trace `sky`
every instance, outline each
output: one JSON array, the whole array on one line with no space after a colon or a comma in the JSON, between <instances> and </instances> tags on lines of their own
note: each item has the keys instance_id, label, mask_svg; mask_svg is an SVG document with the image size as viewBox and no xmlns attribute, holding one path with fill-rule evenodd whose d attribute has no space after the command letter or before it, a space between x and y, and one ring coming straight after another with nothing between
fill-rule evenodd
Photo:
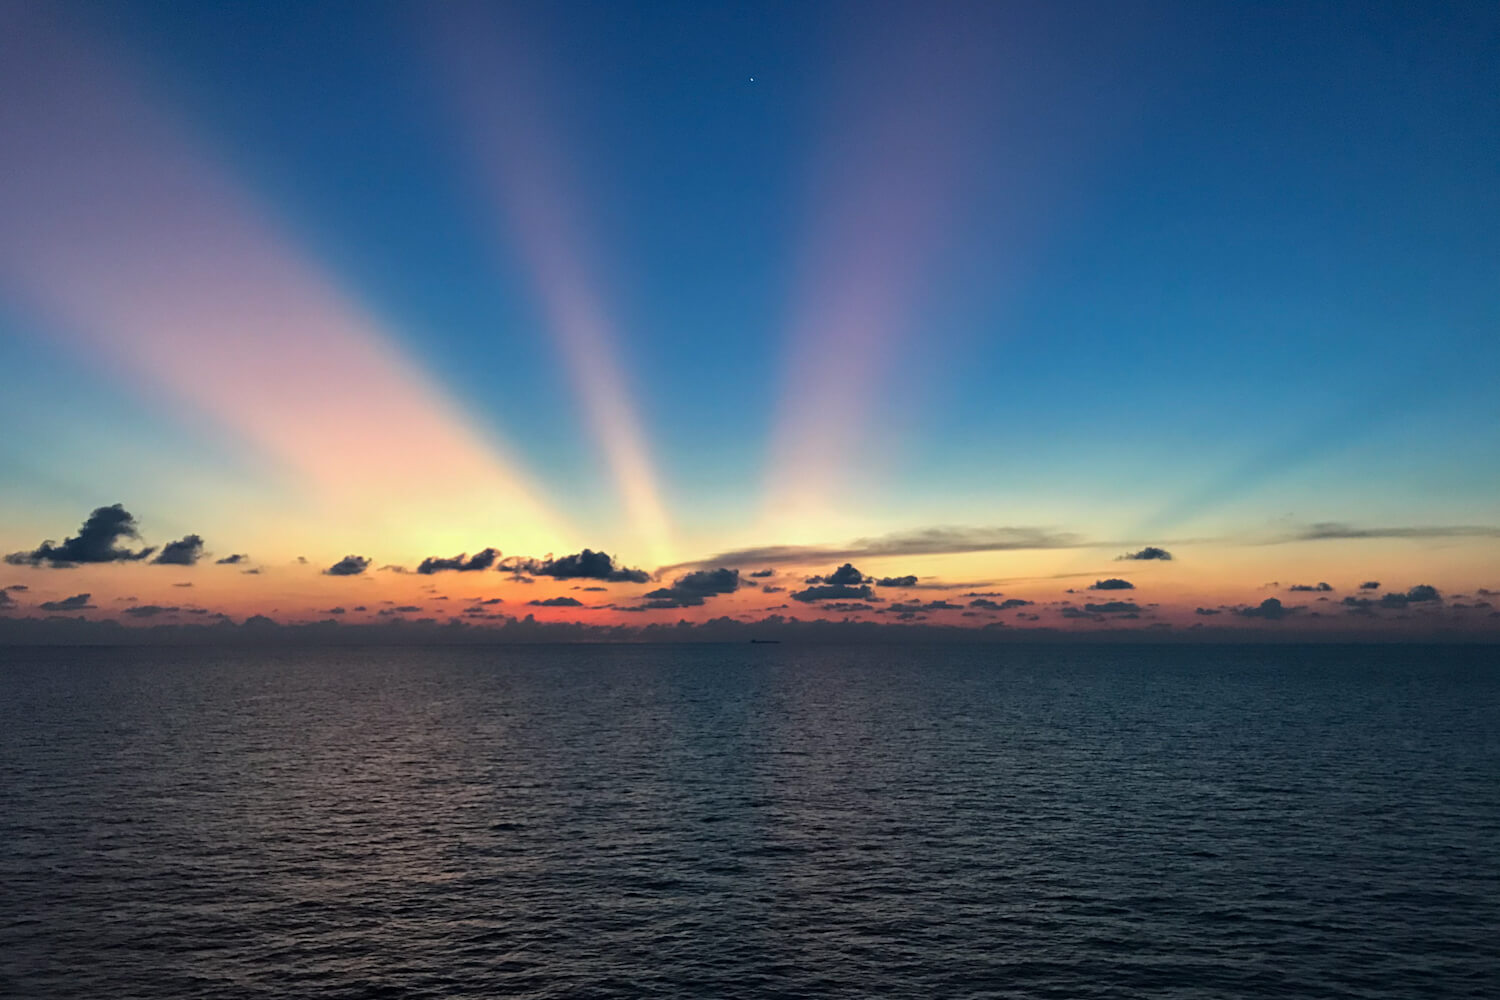
<instances>
[{"instance_id":1,"label":"sky","mask_svg":"<svg viewBox=\"0 0 1500 1000\"><path fill-rule=\"evenodd\" d=\"M76 4L0 1L0 639L263 629L612 638L808 634L880 635L1500 638L1500 9L1489 3L1024 3Z\"/></svg>"}]
</instances>

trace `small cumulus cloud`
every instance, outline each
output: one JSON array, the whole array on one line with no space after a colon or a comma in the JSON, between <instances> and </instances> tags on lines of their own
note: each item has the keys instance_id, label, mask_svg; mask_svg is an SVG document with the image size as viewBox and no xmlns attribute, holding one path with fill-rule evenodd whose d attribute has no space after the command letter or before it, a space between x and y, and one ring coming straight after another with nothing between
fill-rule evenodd
<instances>
[{"instance_id":1,"label":"small cumulus cloud","mask_svg":"<svg viewBox=\"0 0 1500 1000\"><path fill-rule=\"evenodd\" d=\"M768 578L774 576L775 570L768 568L750 572L748 575L753 578Z\"/></svg>"},{"instance_id":2,"label":"small cumulus cloud","mask_svg":"<svg viewBox=\"0 0 1500 1000\"><path fill-rule=\"evenodd\" d=\"M1258 605L1237 609L1234 613L1242 617L1272 620L1280 620L1303 609L1297 606L1287 607L1277 598L1267 598Z\"/></svg>"},{"instance_id":3,"label":"small cumulus cloud","mask_svg":"<svg viewBox=\"0 0 1500 1000\"><path fill-rule=\"evenodd\" d=\"M341 606L337 606L327 609L321 613L323 614L334 615L343 615L347 613L345 608Z\"/></svg>"},{"instance_id":4,"label":"small cumulus cloud","mask_svg":"<svg viewBox=\"0 0 1500 1000\"><path fill-rule=\"evenodd\" d=\"M1334 589L1331 585L1325 582L1320 582L1314 585L1300 584L1295 584L1288 587L1289 592L1317 592L1321 593L1332 592Z\"/></svg>"},{"instance_id":5,"label":"small cumulus cloud","mask_svg":"<svg viewBox=\"0 0 1500 1000\"><path fill-rule=\"evenodd\" d=\"M832 600L856 600L869 601L874 599L874 593L869 585L854 586L835 584L824 584L811 586L791 594L792 599L805 603L813 603Z\"/></svg>"},{"instance_id":6,"label":"small cumulus cloud","mask_svg":"<svg viewBox=\"0 0 1500 1000\"><path fill-rule=\"evenodd\" d=\"M248 561L248 555L241 553L235 553L219 559L215 561L215 565L237 565L242 563Z\"/></svg>"},{"instance_id":7,"label":"small cumulus cloud","mask_svg":"<svg viewBox=\"0 0 1500 1000\"><path fill-rule=\"evenodd\" d=\"M1199 616L1213 616L1221 614L1221 610L1219 609L1200 607L1196 607L1194 613Z\"/></svg>"},{"instance_id":8,"label":"small cumulus cloud","mask_svg":"<svg viewBox=\"0 0 1500 1000\"><path fill-rule=\"evenodd\" d=\"M1379 581L1364 581L1359 586L1359 590L1378 590L1381 585Z\"/></svg>"},{"instance_id":9,"label":"small cumulus cloud","mask_svg":"<svg viewBox=\"0 0 1500 1000\"><path fill-rule=\"evenodd\" d=\"M118 504L97 508L89 515L76 536L66 538L62 544L44 541L33 550L13 553L6 556L5 561L11 565L51 566L55 568L70 568L80 564L141 561L156 551L152 546L133 551L118 544L123 540L141 538L135 517Z\"/></svg>"},{"instance_id":10,"label":"small cumulus cloud","mask_svg":"<svg viewBox=\"0 0 1500 1000\"><path fill-rule=\"evenodd\" d=\"M534 599L528 602L528 606L543 607L579 607L583 606L582 602L574 598L566 596L561 596L545 599Z\"/></svg>"},{"instance_id":11,"label":"small cumulus cloud","mask_svg":"<svg viewBox=\"0 0 1500 1000\"><path fill-rule=\"evenodd\" d=\"M346 555L345 557L323 571L324 575L337 576L356 576L364 573L372 561L368 558L356 555Z\"/></svg>"},{"instance_id":12,"label":"small cumulus cloud","mask_svg":"<svg viewBox=\"0 0 1500 1000\"><path fill-rule=\"evenodd\" d=\"M428 575L444 571L466 572L487 570L495 565L500 556L499 550L491 547L482 550L469 558L466 553L453 557L426 557L415 571L419 574Z\"/></svg>"},{"instance_id":13,"label":"small cumulus cloud","mask_svg":"<svg viewBox=\"0 0 1500 1000\"><path fill-rule=\"evenodd\" d=\"M1133 560L1142 561L1154 560L1169 561L1173 559L1172 552L1156 546L1147 546L1135 552L1123 554L1117 557L1117 561Z\"/></svg>"},{"instance_id":14,"label":"small cumulus cloud","mask_svg":"<svg viewBox=\"0 0 1500 1000\"><path fill-rule=\"evenodd\" d=\"M123 609L123 614L137 618L150 618L162 615L175 613L180 611L180 607L172 606L148 605L138 605Z\"/></svg>"},{"instance_id":15,"label":"small cumulus cloud","mask_svg":"<svg viewBox=\"0 0 1500 1000\"><path fill-rule=\"evenodd\" d=\"M595 551L585 548L579 553L541 560L513 557L502 560L498 568L502 571L511 573L518 579L524 580L524 574L560 579L592 579L613 582L647 583L651 576L643 570L617 565L613 557L602 551Z\"/></svg>"},{"instance_id":16,"label":"small cumulus cloud","mask_svg":"<svg viewBox=\"0 0 1500 1000\"><path fill-rule=\"evenodd\" d=\"M915 587L918 581L918 577L914 575L907 575L898 577L886 577L878 579L875 583L877 586L897 588L908 588Z\"/></svg>"},{"instance_id":17,"label":"small cumulus cloud","mask_svg":"<svg viewBox=\"0 0 1500 1000\"><path fill-rule=\"evenodd\" d=\"M70 611L96 608L90 601L91 593L84 592L60 600L44 602L39 605L43 611Z\"/></svg>"},{"instance_id":18,"label":"small cumulus cloud","mask_svg":"<svg viewBox=\"0 0 1500 1000\"><path fill-rule=\"evenodd\" d=\"M642 609L660 609L702 606L709 597L735 592L741 584L738 570L725 568L694 571L680 577L670 586L651 591L644 595Z\"/></svg>"},{"instance_id":19,"label":"small cumulus cloud","mask_svg":"<svg viewBox=\"0 0 1500 1000\"><path fill-rule=\"evenodd\" d=\"M1140 612L1140 607L1136 603L1127 601L1111 601L1100 603L1088 603L1084 604L1084 610L1091 614L1132 614Z\"/></svg>"},{"instance_id":20,"label":"small cumulus cloud","mask_svg":"<svg viewBox=\"0 0 1500 1000\"><path fill-rule=\"evenodd\" d=\"M195 565L203 555L204 545L203 539L198 534L190 534L179 540L168 542L162 549L159 555L153 560L153 564L187 566Z\"/></svg>"},{"instance_id":21,"label":"small cumulus cloud","mask_svg":"<svg viewBox=\"0 0 1500 1000\"><path fill-rule=\"evenodd\" d=\"M1135 589L1133 584L1127 580L1116 578L1098 580L1086 589L1095 591L1122 590Z\"/></svg>"},{"instance_id":22,"label":"small cumulus cloud","mask_svg":"<svg viewBox=\"0 0 1500 1000\"><path fill-rule=\"evenodd\" d=\"M997 611L1002 611L1031 605L1033 602L1017 598L1009 598L1001 602L997 602L987 597L979 597L969 602L969 607Z\"/></svg>"}]
</instances>

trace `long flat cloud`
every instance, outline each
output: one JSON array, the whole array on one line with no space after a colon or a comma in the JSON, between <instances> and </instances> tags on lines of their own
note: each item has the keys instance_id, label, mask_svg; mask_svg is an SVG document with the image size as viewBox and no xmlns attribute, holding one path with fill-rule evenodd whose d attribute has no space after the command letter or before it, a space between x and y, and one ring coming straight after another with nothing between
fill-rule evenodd
<instances>
[{"instance_id":1,"label":"long flat cloud","mask_svg":"<svg viewBox=\"0 0 1500 1000\"><path fill-rule=\"evenodd\" d=\"M844 545L773 545L727 551L702 559L663 568L672 569L754 563L778 565L792 565L914 555L931 555L994 551L1011 551L1129 546L1134 543L1111 541L1090 541L1075 533L1024 527L971 528L967 527L935 527L854 540Z\"/></svg>"}]
</instances>

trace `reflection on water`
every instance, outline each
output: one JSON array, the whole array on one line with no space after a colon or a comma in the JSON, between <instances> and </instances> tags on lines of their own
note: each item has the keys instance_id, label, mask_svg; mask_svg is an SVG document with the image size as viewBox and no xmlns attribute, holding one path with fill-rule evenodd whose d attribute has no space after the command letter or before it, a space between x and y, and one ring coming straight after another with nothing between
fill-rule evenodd
<instances>
[{"instance_id":1,"label":"reflection on water","mask_svg":"<svg viewBox=\"0 0 1500 1000\"><path fill-rule=\"evenodd\" d=\"M0 995L23 997L470 996L605 997L914 996L1391 997L1484 996L1500 977L1500 657L1490 648L1326 648L800 647L794 645L283 650L0 650Z\"/></svg>"}]
</instances>

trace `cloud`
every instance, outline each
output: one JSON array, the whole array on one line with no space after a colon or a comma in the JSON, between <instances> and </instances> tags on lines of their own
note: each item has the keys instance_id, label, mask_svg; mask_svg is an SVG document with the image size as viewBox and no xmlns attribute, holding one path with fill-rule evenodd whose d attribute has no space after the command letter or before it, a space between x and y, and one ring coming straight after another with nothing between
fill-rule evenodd
<instances>
[{"instance_id":1,"label":"cloud","mask_svg":"<svg viewBox=\"0 0 1500 1000\"><path fill-rule=\"evenodd\" d=\"M1009 598L1001 602L997 602L987 597L979 597L969 602L969 607L998 611L1006 610L1032 605L1032 601L1016 598Z\"/></svg>"},{"instance_id":2,"label":"cloud","mask_svg":"<svg viewBox=\"0 0 1500 1000\"><path fill-rule=\"evenodd\" d=\"M766 584L761 587L762 592L768 594L782 593L786 591L787 588L782 586Z\"/></svg>"},{"instance_id":3,"label":"cloud","mask_svg":"<svg viewBox=\"0 0 1500 1000\"><path fill-rule=\"evenodd\" d=\"M415 571L419 574L428 575L443 571L456 571L463 572L487 570L495 564L500 555L499 550L491 547L479 552L469 559L465 553L451 558L429 557L425 558Z\"/></svg>"},{"instance_id":4,"label":"cloud","mask_svg":"<svg viewBox=\"0 0 1500 1000\"><path fill-rule=\"evenodd\" d=\"M219 559L215 561L215 565L237 565L249 560L248 555L241 553L235 553Z\"/></svg>"},{"instance_id":5,"label":"cloud","mask_svg":"<svg viewBox=\"0 0 1500 1000\"><path fill-rule=\"evenodd\" d=\"M529 606L544 607L579 607L583 606L582 602L574 598L566 596L560 596L547 599L535 599L528 602Z\"/></svg>"},{"instance_id":6,"label":"cloud","mask_svg":"<svg viewBox=\"0 0 1500 1000\"><path fill-rule=\"evenodd\" d=\"M418 613L422 610L420 606L410 605L404 605L383 609L377 612L377 616L386 617L396 615Z\"/></svg>"},{"instance_id":7,"label":"cloud","mask_svg":"<svg viewBox=\"0 0 1500 1000\"><path fill-rule=\"evenodd\" d=\"M22 584L13 584L4 588L5 591L9 591L24 592L29 590L29 586ZM1482 588L1479 593L1486 593Z\"/></svg>"},{"instance_id":8,"label":"cloud","mask_svg":"<svg viewBox=\"0 0 1500 1000\"><path fill-rule=\"evenodd\" d=\"M68 611L89 609L96 608L90 602L91 594L86 592L56 601L44 602L38 606L45 611Z\"/></svg>"},{"instance_id":9,"label":"cloud","mask_svg":"<svg viewBox=\"0 0 1500 1000\"><path fill-rule=\"evenodd\" d=\"M168 607L156 605L139 605L123 609L123 614L138 618L150 618L178 612L181 608L174 606Z\"/></svg>"},{"instance_id":10,"label":"cloud","mask_svg":"<svg viewBox=\"0 0 1500 1000\"><path fill-rule=\"evenodd\" d=\"M146 558L156 550L152 547L132 551L117 544L124 539L139 539L138 526L133 516L118 503L107 507L96 508L82 525L77 536L67 538L60 546L47 539L31 552L18 552L7 555L4 560L9 564L38 566L49 564L54 568L68 568L85 563L104 563L138 561Z\"/></svg>"},{"instance_id":11,"label":"cloud","mask_svg":"<svg viewBox=\"0 0 1500 1000\"><path fill-rule=\"evenodd\" d=\"M14 607L17 603L6 590L0 590L0 609Z\"/></svg>"},{"instance_id":12,"label":"cloud","mask_svg":"<svg viewBox=\"0 0 1500 1000\"><path fill-rule=\"evenodd\" d=\"M839 586L855 586L872 581L850 563L846 562L825 577L815 577L807 579L807 583L824 583Z\"/></svg>"},{"instance_id":13,"label":"cloud","mask_svg":"<svg viewBox=\"0 0 1500 1000\"><path fill-rule=\"evenodd\" d=\"M792 599L805 603L833 600L874 601L874 593L869 585L854 586L833 584L811 586L803 590L795 592L790 595Z\"/></svg>"},{"instance_id":14,"label":"cloud","mask_svg":"<svg viewBox=\"0 0 1500 1000\"><path fill-rule=\"evenodd\" d=\"M885 577L875 581L877 586L897 588L910 588L915 587L918 581L918 577L914 575L909 575L898 577Z\"/></svg>"},{"instance_id":15,"label":"cloud","mask_svg":"<svg viewBox=\"0 0 1500 1000\"><path fill-rule=\"evenodd\" d=\"M164 546L156 559L151 561L155 564L190 566L195 565L203 554L204 542L198 534L189 534L180 540L169 542Z\"/></svg>"},{"instance_id":16,"label":"cloud","mask_svg":"<svg viewBox=\"0 0 1500 1000\"><path fill-rule=\"evenodd\" d=\"M1379 606L1385 608L1402 608L1414 603L1426 603L1437 602L1441 600L1441 594L1437 589L1429 585L1424 584L1414 586L1404 593L1387 593L1380 598ZM1358 606L1364 608L1369 608L1373 602L1362 602ZM1344 602L1347 606L1352 603L1350 599L1346 598ZM1479 590L1481 596L1486 592Z\"/></svg>"},{"instance_id":17,"label":"cloud","mask_svg":"<svg viewBox=\"0 0 1500 1000\"><path fill-rule=\"evenodd\" d=\"M821 606L824 610L839 613L851 613L874 610L874 606L863 602L831 602Z\"/></svg>"},{"instance_id":18,"label":"cloud","mask_svg":"<svg viewBox=\"0 0 1500 1000\"><path fill-rule=\"evenodd\" d=\"M1131 614L1140 612L1140 607L1136 603L1127 601L1111 601L1102 603L1088 603L1084 605L1084 610L1091 614Z\"/></svg>"},{"instance_id":19,"label":"cloud","mask_svg":"<svg viewBox=\"0 0 1500 1000\"><path fill-rule=\"evenodd\" d=\"M1488 526L1409 526L1366 528L1357 528L1341 522L1318 522L1284 537L1274 540L1280 542L1321 540L1403 538L1408 539L1477 537L1500 537L1500 527Z\"/></svg>"},{"instance_id":20,"label":"cloud","mask_svg":"<svg viewBox=\"0 0 1500 1000\"><path fill-rule=\"evenodd\" d=\"M659 609L701 606L708 597L735 592L741 584L738 570L726 568L694 571L678 578L671 586L645 593L642 609Z\"/></svg>"},{"instance_id":21,"label":"cloud","mask_svg":"<svg viewBox=\"0 0 1500 1000\"><path fill-rule=\"evenodd\" d=\"M1118 542L1088 542L1075 534L1028 527L934 527L855 540L843 546L789 545L762 546L723 552L702 560L665 567L669 569L752 563L780 565L803 565L831 561L915 555L932 555L977 552L1102 547L1129 544Z\"/></svg>"},{"instance_id":22,"label":"cloud","mask_svg":"<svg viewBox=\"0 0 1500 1000\"><path fill-rule=\"evenodd\" d=\"M1154 560L1169 561L1173 559L1172 553L1162 548L1154 546L1146 546L1138 551L1118 556L1116 561L1133 560L1145 561Z\"/></svg>"},{"instance_id":23,"label":"cloud","mask_svg":"<svg viewBox=\"0 0 1500 1000\"><path fill-rule=\"evenodd\" d=\"M1320 582L1315 585L1296 584L1288 587L1289 592L1332 592L1334 589L1331 585L1325 582Z\"/></svg>"},{"instance_id":24,"label":"cloud","mask_svg":"<svg viewBox=\"0 0 1500 1000\"><path fill-rule=\"evenodd\" d=\"M902 614L919 612L924 613L935 611L954 610L962 610L963 606L939 599L924 603L919 601L902 603L898 602L890 605L876 613L887 613Z\"/></svg>"},{"instance_id":25,"label":"cloud","mask_svg":"<svg viewBox=\"0 0 1500 1000\"><path fill-rule=\"evenodd\" d=\"M1290 607L1284 606L1280 600L1275 598L1266 598L1260 605L1241 608L1236 610L1235 614L1244 617L1271 620L1280 620L1303 609L1296 606Z\"/></svg>"},{"instance_id":26,"label":"cloud","mask_svg":"<svg viewBox=\"0 0 1500 1000\"><path fill-rule=\"evenodd\" d=\"M775 570L768 568L750 572L748 576L755 578L768 578L774 576Z\"/></svg>"},{"instance_id":27,"label":"cloud","mask_svg":"<svg viewBox=\"0 0 1500 1000\"><path fill-rule=\"evenodd\" d=\"M1380 587L1380 581L1367 581L1362 583L1358 586L1360 590L1378 590Z\"/></svg>"},{"instance_id":28,"label":"cloud","mask_svg":"<svg viewBox=\"0 0 1500 1000\"><path fill-rule=\"evenodd\" d=\"M1095 591L1135 589L1133 584L1128 581L1117 578L1106 579L1098 580L1086 589Z\"/></svg>"},{"instance_id":29,"label":"cloud","mask_svg":"<svg viewBox=\"0 0 1500 1000\"><path fill-rule=\"evenodd\" d=\"M337 606L327 609L321 613L323 614L336 615L343 615L347 613L345 608L341 606Z\"/></svg>"},{"instance_id":30,"label":"cloud","mask_svg":"<svg viewBox=\"0 0 1500 1000\"><path fill-rule=\"evenodd\" d=\"M557 579L594 579L615 582L646 583L651 577L643 570L617 566L612 556L604 552L585 548L580 553L542 560L508 556L497 565L501 571L511 573L519 579L524 579L521 574L529 574Z\"/></svg>"},{"instance_id":31,"label":"cloud","mask_svg":"<svg viewBox=\"0 0 1500 1000\"><path fill-rule=\"evenodd\" d=\"M356 555L346 555L345 557L323 571L324 575L341 576L353 576L363 574L372 561L368 558Z\"/></svg>"},{"instance_id":32,"label":"cloud","mask_svg":"<svg viewBox=\"0 0 1500 1000\"><path fill-rule=\"evenodd\" d=\"M1221 610L1202 607L1198 607L1194 611L1195 615L1204 616L1212 616L1221 614Z\"/></svg>"}]
</instances>

